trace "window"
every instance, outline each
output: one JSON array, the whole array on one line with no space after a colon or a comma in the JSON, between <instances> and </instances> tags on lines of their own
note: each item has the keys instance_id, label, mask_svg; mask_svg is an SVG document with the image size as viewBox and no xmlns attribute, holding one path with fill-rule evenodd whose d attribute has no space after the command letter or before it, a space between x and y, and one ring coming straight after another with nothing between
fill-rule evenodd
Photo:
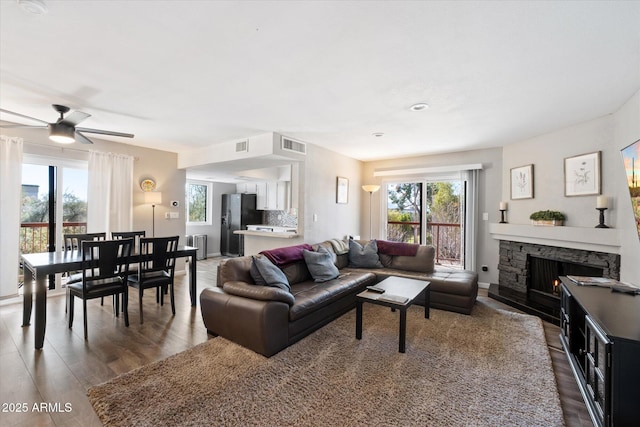
<instances>
[{"instance_id":1,"label":"window","mask_svg":"<svg viewBox=\"0 0 640 427\"><path fill-rule=\"evenodd\" d=\"M212 185L211 183L195 181L187 181L186 188L186 202L185 200L187 224L193 225L202 224L211 224L212 220L211 211L211 205Z\"/></svg>"}]
</instances>

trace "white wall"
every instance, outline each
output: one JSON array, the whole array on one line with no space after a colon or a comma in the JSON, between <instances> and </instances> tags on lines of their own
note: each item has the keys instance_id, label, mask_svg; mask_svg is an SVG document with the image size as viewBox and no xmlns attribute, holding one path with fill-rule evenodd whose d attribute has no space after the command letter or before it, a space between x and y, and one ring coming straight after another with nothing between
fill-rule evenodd
<instances>
[{"instance_id":1,"label":"white wall","mask_svg":"<svg viewBox=\"0 0 640 427\"><path fill-rule=\"evenodd\" d=\"M509 201L508 219L511 224L529 224L529 214L535 211L548 209L562 211L567 217L566 225L576 227L585 227L585 233L596 233L600 230L594 228L598 223L599 214L596 208L596 196L564 197L564 158L597 151L602 151L602 194L610 197L612 204L605 216L605 222L619 231L619 239L621 243L621 280L640 284L640 269L637 264L640 259L640 243L637 234L627 186L623 171L622 157L619 150L640 138L640 92L638 92L614 114L592 120L527 140L508 145L503 148L503 169L502 191L503 199ZM534 198L523 200L509 200L510 193L509 184L510 168L534 163Z\"/></svg>"},{"instance_id":2,"label":"white wall","mask_svg":"<svg viewBox=\"0 0 640 427\"><path fill-rule=\"evenodd\" d=\"M315 243L334 238L343 238L348 235L359 234L361 201L363 196L361 177L362 162L339 154L315 145L307 144L307 157L303 166L304 170L301 197L304 202L299 210L299 228L301 218L305 242ZM338 176L347 178L349 182L348 195L348 204L336 204L336 181ZM318 217L314 222L314 215Z\"/></svg>"},{"instance_id":3,"label":"white wall","mask_svg":"<svg viewBox=\"0 0 640 427\"><path fill-rule=\"evenodd\" d=\"M501 199L500 189L502 174L502 151L499 147L492 149L478 150L380 161L368 162L364 165L362 177L363 184L381 184L382 178L372 176L375 170L434 167L481 163L484 169L480 172L478 187L479 191L478 204L480 218L478 222L477 259L477 268L483 265L488 266L488 272L478 271L480 283L497 283L498 277L497 267L498 261L498 242L489 236L489 223L499 221L499 203ZM383 233L382 215L384 207L381 197L385 192L379 191L372 196L373 213L372 217L374 238L384 238ZM363 195L361 206L361 222L362 226L359 233L364 238L369 236L369 200L364 191L360 190ZM490 219L484 222L481 218L484 212L488 213Z\"/></svg>"}]
</instances>

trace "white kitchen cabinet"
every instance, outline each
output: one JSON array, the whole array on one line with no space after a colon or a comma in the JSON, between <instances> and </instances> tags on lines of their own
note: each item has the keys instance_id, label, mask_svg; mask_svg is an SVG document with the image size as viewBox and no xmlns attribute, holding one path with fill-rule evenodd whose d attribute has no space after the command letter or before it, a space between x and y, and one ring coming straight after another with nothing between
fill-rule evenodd
<instances>
[{"instance_id":1,"label":"white kitchen cabinet","mask_svg":"<svg viewBox=\"0 0 640 427\"><path fill-rule=\"evenodd\" d=\"M256 194L257 192L257 183L255 182L242 182L244 183L240 183L236 184L236 189L237 193L252 194Z\"/></svg>"},{"instance_id":2,"label":"white kitchen cabinet","mask_svg":"<svg viewBox=\"0 0 640 427\"><path fill-rule=\"evenodd\" d=\"M256 194L256 209L261 210L288 210L290 206L290 182L286 181L251 181L253 182L239 183L236 186L236 192L241 193Z\"/></svg>"},{"instance_id":3,"label":"white kitchen cabinet","mask_svg":"<svg viewBox=\"0 0 640 427\"><path fill-rule=\"evenodd\" d=\"M269 210L269 204L267 186L267 181L256 182L256 209L261 210Z\"/></svg>"},{"instance_id":4,"label":"white kitchen cabinet","mask_svg":"<svg viewBox=\"0 0 640 427\"><path fill-rule=\"evenodd\" d=\"M287 181L276 181L276 206L277 210L288 210L290 206L290 183Z\"/></svg>"}]
</instances>

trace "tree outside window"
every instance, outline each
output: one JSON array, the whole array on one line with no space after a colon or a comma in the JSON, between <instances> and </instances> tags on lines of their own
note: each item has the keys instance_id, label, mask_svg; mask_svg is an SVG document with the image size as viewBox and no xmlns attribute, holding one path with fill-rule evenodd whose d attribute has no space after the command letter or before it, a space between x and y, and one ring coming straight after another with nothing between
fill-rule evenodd
<instances>
[{"instance_id":1,"label":"tree outside window","mask_svg":"<svg viewBox=\"0 0 640 427\"><path fill-rule=\"evenodd\" d=\"M209 219L208 212L208 205L209 185L198 183L187 183L187 189L186 194L187 198L186 202L187 212L187 223L207 223Z\"/></svg>"}]
</instances>

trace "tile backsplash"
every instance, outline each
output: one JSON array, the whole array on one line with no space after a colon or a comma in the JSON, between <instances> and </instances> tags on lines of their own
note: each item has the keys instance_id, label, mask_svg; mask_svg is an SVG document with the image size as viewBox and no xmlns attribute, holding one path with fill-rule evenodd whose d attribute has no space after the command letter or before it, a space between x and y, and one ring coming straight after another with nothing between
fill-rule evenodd
<instances>
[{"instance_id":1,"label":"tile backsplash","mask_svg":"<svg viewBox=\"0 0 640 427\"><path fill-rule=\"evenodd\" d=\"M263 213L263 224L268 225L280 226L291 227L297 227L297 215L292 215L287 211L265 210Z\"/></svg>"}]
</instances>

